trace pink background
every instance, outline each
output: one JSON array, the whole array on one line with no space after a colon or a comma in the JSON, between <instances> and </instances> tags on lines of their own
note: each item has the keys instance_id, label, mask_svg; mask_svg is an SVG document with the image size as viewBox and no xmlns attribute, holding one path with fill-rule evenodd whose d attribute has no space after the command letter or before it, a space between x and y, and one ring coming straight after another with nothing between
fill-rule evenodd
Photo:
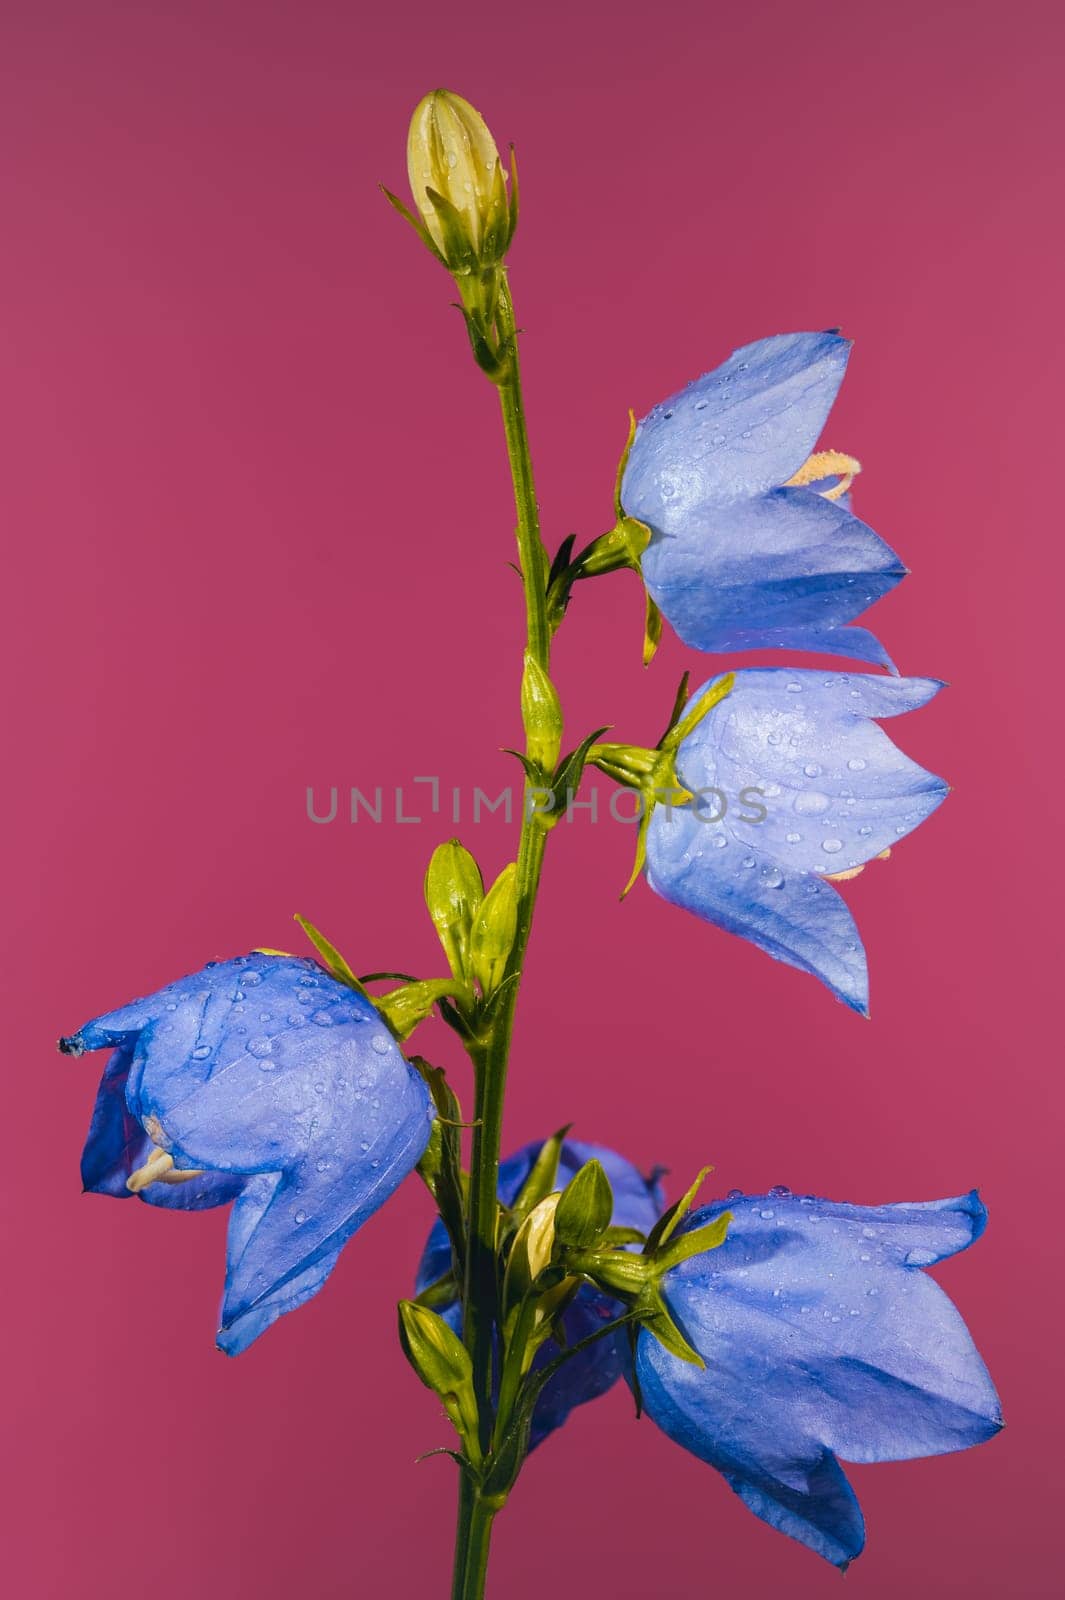
<instances>
[{"instance_id":1,"label":"pink background","mask_svg":"<svg viewBox=\"0 0 1065 1600\"><path fill-rule=\"evenodd\" d=\"M1056 1594L1058 1423L1046 1396L1060 1312L1060 974L1050 1009L1060 850L1047 638L1060 632L1061 537L1042 466L1060 447L1060 387L1049 338L1059 327L1060 10L1031 3L602 6L264 3L49 3L5 8L2 83L4 675L10 696L4 973L10 975L2 1226L6 1235L4 1575L19 1598L442 1595L452 1519L453 1468L413 1457L449 1436L396 1349L392 1304L408 1287L430 1206L413 1181L349 1249L325 1293L235 1363L213 1351L225 1216L173 1217L80 1195L76 1162L102 1058L60 1060L52 1040L90 1015L219 955L300 943L291 912L315 918L359 966L437 967L419 888L427 853L450 825L309 824L305 787L403 785L421 773L492 792L515 777L518 587L510 570L512 515L492 392L469 361L448 283L374 189L403 186L406 119L417 97L441 81L468 94L520 152L525 206L513 267L547 540L603 530L626 419L752 337L840 323L858 345L828 441L863 458L858 507L915 569L874 617L903 670L949 677L951 692L895 728L906 748L957 786L944 810L852 891L873 968L873 1023L844 1011L818 985L638 891L618 905L632 844L626 828L582 820L555 835L520 1019L508 1119L509 1146L574 1118L579 1133L673 1168L673 1193L707 1160L719 1190L779 1183L870 1203L983 1188L993 1221L978 1249L942 1269L1000 1385L1010 1426L997 1442L959 1457L853 1470L871 1531L848 1596ZM535 1457L498 1530L494 1595L836 1594L836 1574L752 1519L714 1474L671 1446L615 1391ZM639 667L640 594L624 576L582 590L556 656L574 736L605 720L635 740L657 736L681 668L703 663L669 638L652 672ZM492 872L514 844L500 818L459 830ZM467 1083L458 1052L437 1024L418 1041Z\"/></svg>"}]
</instances>

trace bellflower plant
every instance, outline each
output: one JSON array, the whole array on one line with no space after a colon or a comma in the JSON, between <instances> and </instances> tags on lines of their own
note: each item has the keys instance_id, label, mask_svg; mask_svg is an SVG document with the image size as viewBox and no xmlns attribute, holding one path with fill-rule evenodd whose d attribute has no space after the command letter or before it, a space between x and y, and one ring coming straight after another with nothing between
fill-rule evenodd
<instances>
[{"instance_id":1,"label":"bellflower plant","mask_svg":"<svg viewBox=\"0 0 1065 1600\"><path fill-rule=\"evenodd\" d=\"M489 879L457 838L439 843L427 866L423 898L442 947L441 975L418 979L377 969L362 975L303 917L314 958L263 949L212 964L91 1021L59 1044L67 1055L108 1050L81 1163L87 1191L182 1211L232 1205L217 1344L235 1356L324 1286L348 1240L415 1170L437 1209L410 1298L398 1306L401 1349L452 1425L459 1498L451 1600L484 1597L492 1532L530 1452L625 1375L642 1410L679 1445L717 1468L757 1516L842 1567L863 1548L863 1520L839 1461L891 1460L967 1448L1000 1427L998 1400L962 1320L924 1269L977 1239L987 1215L978 1198L864 1207L794 1196L784 1189L694 1207L706 1170L669 1206L659 1182L613 1150L558 1134L499 1159L514 1018L547 845L591 767L636 791L639 813L635 869L659 895L818 978L852 1009L868 1012L868 974L860 937L837 886L886 856L943 801L946 785L902 753L878 722L925 706L942 687L936 679L898 676L880 643L854 620L905 575L897 556L850 508L858 461L819 442L851 349L837 332L798 332L756 341L632 426L613 486L613 526L580 549L572 535L550 556L542 539L522 394L518 336L506 262L518 223L517 165L504 167L484 119L461 97L437 90L415 108L407 148L414 209L385 193L454 282L474 361L497 391L514 493L526 629L518 651L526 797L515 855ZM651 662L666 618L689 646L712 652L760 647L853 657L887 672L827 672L812 663L717 671L692 695L685 674L657 744L604 743L605 725L564 740L551 648L580 584L625 568L645 587L644 662ZM469 1062L473 1105L464 1113L451 1072L411 1050L410 1037L432 1015L445 1021Z\"/></svg>"}]
</instances>

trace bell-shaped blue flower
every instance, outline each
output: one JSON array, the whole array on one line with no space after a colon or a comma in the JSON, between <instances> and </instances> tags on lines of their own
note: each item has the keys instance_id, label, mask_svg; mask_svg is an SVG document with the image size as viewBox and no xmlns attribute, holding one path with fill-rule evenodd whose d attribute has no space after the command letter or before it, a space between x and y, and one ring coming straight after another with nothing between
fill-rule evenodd
<instances>
[{"instance_id":1,"label":"bell-shaped blue flower","mask_svg":"<svg viewBox=\"0 0 1065 1600\"><path fill-rule=\"evenodd\" d=\"M651 540L642 557L642 574L652 598L686 644L712 652L781 646L844 655L891 666L882 646L867 629L845 627L906 574L897 554L849 510L844 493L858 464L832 451L812 454L842 381L851 345L835 333L797 333L766 338L737 350L725 363L653 409L638 426L621 484L622 510L651 530Z\"/></svg>"},{"instance_id":2,"label":"bell-shaped blue flower","mask_svg":"<svg viewBox=\"0 0 1065 1600\"><path fill-rule=\"evenodd\" d=\"M775 1190L765 1196L729 1198L694 1213L682 1231L703 1225L727 1209L733 1215L724 1244L668 1271L662 1285L671 1314L706 1364L704 1370L672 1357L645 1329L638 1336L634 1373L646 1412L673 1440L719 1470L754 1514L842 1568L863 1550L864 1526L859 1505L839 1463L900 1460L961 1450L991 1437L1002 1425L998 1397L963 1321L945 1293L921 1270L965 1248L983 1232L987 1213L976 1194L935 1202L868 1207L828 1202Z\"/></svg>"},{"instance_id":3,"label":"bell-shaped blue flower","mask_svg":"<svg viewBox=\"0 0 1065 1600\"><path fill-rule=\"evenodd\" d=\"M756 944L774 957L817 976L841 999L861 1013L868 1013L868 974L864 950L851 913L830 880L855 876L867 862L884 855L934 811L948 793L948 785L906 757L873 719L893 716L925 705L943 686L936 680L776 668L737 671L734 686L681 743L676 759L677 778L696 798L684 806L656 805L647 835L647 877L652 888L666 899ZM693 703L717 680L697 690Z\"/></svg>"},{"instance_id":4,"label":"bell-shaped blue flower","mask_svg":"<svg viewBox=\"0 0 1065 1600\"><path fill-rule=\"evenodd\" d=\"M107 1047L114 1051L103 1075L81 1164L86 1189L120 1197L135 1193L149 1203L179 1209L200 1209L233 1201L218 1347L237 1355L283 1313L303 1303L320 1289L347 1241L416 1165L429 1140L433 1113L425 1083L400 1052L371 1003L305 959L257 954L210 965L139 1001L93 1020L60 1046L70 1055Z\"/></svg>"},{"instance_id":5,"label":"bell-shaped blue flower","mask_svg":"<svg viewBox=\"0 0 1065 1600\"><path fill-rule=\"evenodd\" d=\"M530 1447L534 1447L561 1425L574 1407L608 1391L623 1373L623 1354L609 1335L567 1360L547 1383L537 1403L530 1432ZM614 1195L613 1225L649 1233L666 1205L657 1176L644 1177L630 1162L612 1150L574 1140L565 1140L561 1150L556 1188L562 1188L592 1158L602 1163ZM625 1311L623 1305L591 1284L584 1284L562 1317L570 1347ZM542 1141L526 1145L499 1164L498 1198L507 1206L516 1200L541 1150ZM417 1273L417 1294L444 1276L451 1268L451 1251L443 1223L438 1220L431 1230ZM461 1310L456 1300L437 1309L457 1334L461 1329ZM560 1354L557 1343L551 1338L538 1351L533 1364L538 1370Z\"/></svg>"}]
</instances>

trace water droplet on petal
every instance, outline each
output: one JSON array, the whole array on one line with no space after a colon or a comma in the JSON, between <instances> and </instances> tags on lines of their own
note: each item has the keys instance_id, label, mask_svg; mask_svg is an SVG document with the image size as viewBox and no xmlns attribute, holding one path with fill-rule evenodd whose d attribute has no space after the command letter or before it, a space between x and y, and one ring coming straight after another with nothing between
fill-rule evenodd
<instances>
[{"instance_id":1,"label":"water droplet on petal","mask_svg":"<svg viewBox=\"0 0 1065 1600\"><path fill-rule=\"evenodd\" d=\"M775 1212L771 1209L764 1209L759 1212L760 1217L764 1220L770 1220L775 1216Z\"/></svg>"},{"instance_id":2,"label":"water droplet on petal","mask_svg":"<svg viewBox=\"0 0 1065 1600\"><path fill-rule=\"evenodd\" d=\"M319 1009L315 1011L311 1014L311 1021L320 1026L325 1027L332 1026L334 1018L328 1011Z\"/></svg>"},{"instance_id":3,"label":"water droplet on petal","mask_svg":"<svg viewBox=\"0 0 1065 1600\"><path fill-rule=\"evenodd\" d=\"M789 681L786 686L786 692L793 694L797 694L802 692L802 684L796 681Z\"/></svg>"},{"instance_id":4,"label":"water droplet on petal","mask_svg":"<svg viewBox=\"0 0 1065 1600\"><path fill-rule=\"evenodd\" d=\"M842 841L836 838L829 838L822 841L822 849L827 853L833 854L841 850L843 847Z\"/></svg>"},{"instance_id":5,"label":"water droplet on petal","mask_svg":"<svg viewBox=\"0 0 1065 1600\"><path fill-rule=\"evenodd\" d=\"M294 1220L297 1225L303 1224L307 1219L307 1213L302 1210L295 1212Z\"/></svg>"},{"instance_id":6,"label":"water droplet on petal","mask_svg":"<svg viewBox=\"0 0 1065 1600\"><path fill-rule=\"evenodd\" d=\"M377 1034L371 1040L371 1048L377 1053L383 1055L389 1053L391 1046L391 1041L385 1034Z\"/></svg>"},{"instance_id":7,"label":"water droplet on petal","mask_svg":"<svg viewBox=\"0 0 1065 1600\"><path fill-rule=\"evenodd\" d=\"M861 758L850 758L847 763L848 769L854 771L862 771L866 766L866 761Z\"/></svg>"},{"instance_id":8,"label":"water droplet on petal","mask_svg":"<svg viewBox=\"0 0 1065 1600\"><path fill-rule=\"evenodd\" d=\"M271 1055L273 1050L273 1043L271 1039L265 1036L256 1036L247 1041L246 1048L252 1055L260 1058Z\"/></svg>"},{"instance_id":9,"label":"water droplet on petal","mask_svg":"<svg viewBox=\"0 0 1065 1600\"><path fill-rule=\"evenodd\" d=\"M734 1187L727 1192L726 1199L733 1200L743 1198L743 1191Z\"/></svg>"},{"instance_id":10,"label":"water droplet on petal","mask_svg":"<svg viewBox=\"0 0 1065 1600\"><path fill-rule=\"evenodd\" d=\"M793 805L795 812L802 816L810 816L822 814L829 809L831 803L827 795L817 791L802 791L796 795Z\"/></svg>"},{"instance_id":11,"label":"water droplet on petal","mask_svg":"<svg viewBox=\"0 0 1065 1600\"><path fill-rule=\"evenodd\" d=\"M909 1251L903 1260L906 1265L922 1267L934 1264L938 1258L936 1252L922 1247L918 1247Z\"/></svg>"},{"instance_id":12,"label":"water droplet on petal","mask_svg":"<svg viewBox=\"0 0 1065 1600\"><path fill-rule=\"evenodd\" d=\"M770 1197L779 1198L790 1197L792 1192L788 1186L784 1185L775 1185L770 1188L769 1193Z\"/></svg>"},{"instance_id":13,"label":"water droplet on petal","mask_svg":"<svg viewBox=\"0 0 1065 1600\"><path fill-rule=\"evenodd\" d=\"M787 842L792 844L800 842L802 837L798 832L788 832L785 837Z\"/></svg>"},{"instance_id":14,"label":"water droplet on petal","mask_svg":"<svg viewBox=\"0 0 1065 1600\"><path fill-rule=\"evenodd\" d=\"M819 776L821 769L819 765L811 762L804 765L804 772L806 776L811 777Z\"/></svg>"},{"instance_id":15,"label":"water droplet on petal","mask_svg":"<svg viewBox=\"0 0 1065 1600\"><path fill-rule=\"evenodd\" d=\"M192 1058L196 1060L203 1060L210 1056L212 1050L209 1046L204 1044L196 1047L192 1052Z\"/></svg>"},{"instance_id":16,"label":"water droplet on petal","mask_svg":"<svg viewBox=\"0 0 1065 1600\"><path fill-rule=\"evenodd\" d=\"M767 870L764 874L762 880L767 888L774 889L782 887L784 880L784 875L778 868L774 867Z\"/></svg>"},{"instance_id":17,"label":"water droplet on petal","mask_svg":"<svg viewBox=\"0 0 1065 1600\"><path fill-rule=\"evenodd\" d=\"M720 832L713 835L712 840L713 847L719 849L724 848L727 842L726 837Z\"/></svg>"}]
</instances>

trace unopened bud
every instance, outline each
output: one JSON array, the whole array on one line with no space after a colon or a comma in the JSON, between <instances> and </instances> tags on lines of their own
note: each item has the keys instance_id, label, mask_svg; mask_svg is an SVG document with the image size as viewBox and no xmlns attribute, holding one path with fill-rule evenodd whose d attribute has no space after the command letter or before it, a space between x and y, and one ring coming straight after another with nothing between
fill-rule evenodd
<instances>
[{"instance_id":1,"label":"unopened bud","mask_svg":"<svg viewBox=\"0 0 1065 1600\"><path fill-rule=\"evenodd\" d=\"M444 89L428 94L414 110L408 138L408 173L414 202L430 238L451 271L460 273L500 263L513 235L517 211L508 191L496 144L482 117L465 99Z\"/></svg>"}]
</instances>

